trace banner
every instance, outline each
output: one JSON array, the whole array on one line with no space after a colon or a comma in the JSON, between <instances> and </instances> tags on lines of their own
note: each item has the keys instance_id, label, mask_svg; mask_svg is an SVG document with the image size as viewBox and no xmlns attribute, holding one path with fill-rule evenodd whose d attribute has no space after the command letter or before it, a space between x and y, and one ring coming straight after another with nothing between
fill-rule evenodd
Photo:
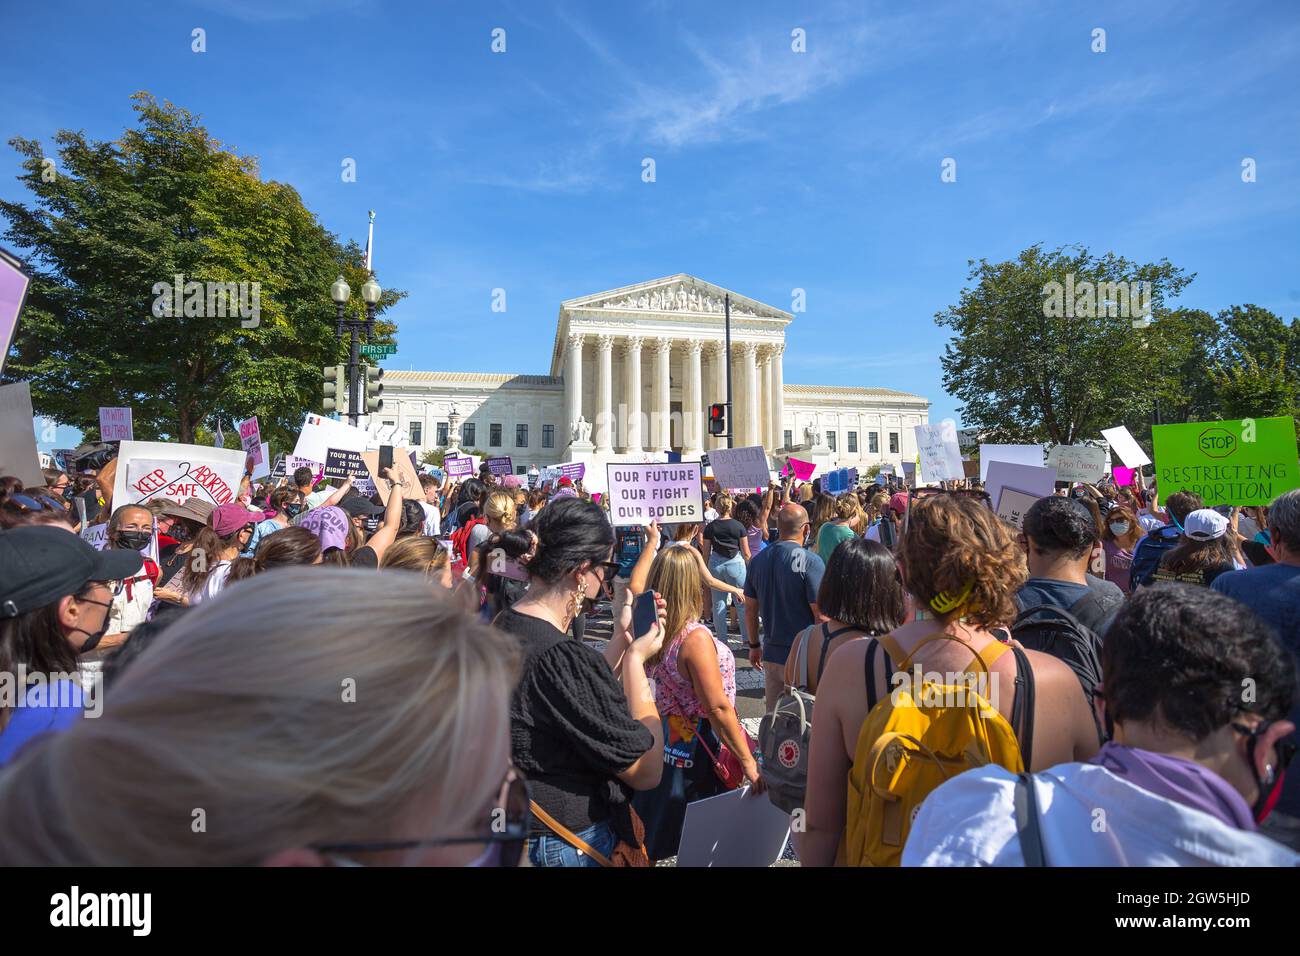
<instances>
[{"instance_id":1,"label":"banner","mask_svg":"<svg viewBox=\"0 0 1300 956\"><path fill-rule=\"evenodd\" d=\"M113 508L126 504L147 502L156 498L166 498L181 502L193 496L216 506L234 501L238 493L246 458L242 450L173 443L124 441L120 446L115 477Z\"/></svg>"},{"instance_id":2,"label":"banner","mask_svg":"<svg viewBox=\"0 0 1300 956\"><path fill-rule=\"evenodd\" d=\"M317 414L307 414L293 452L294 456L307 459L324 464L329 448L361 452L367 450L370 438L364 430Z\"/></svg>"},{"instance_id":3,"label":"banner","mask_svg":"<svg viewBox=\"0 0 1300 956\"><path fill-rule=\"evenodd\" d=\"M610 464L606 465L611 519L614 525L639 525L655 520L662 524L679 523L701 523L704 519L702 465L698 462L684 462L677 464Z\"/></svg>"},{"instance_id":4,"label":"banner","mask_svg":"<svg viewBox=\"0 0 1300 956\"><path fill-rule=\"evenodd\" d=\"M132 407L99 407L100 432L102 441L133 440Z\"/></svg>"},{"instance_id":5,"label":"banner","mask_svg":"<svg viewBox=\"0 0 1300 956\"><path fill-rule=\"evenodd\" d=\"M988 475L984 486L993 504L999 502L1003 489L1009 488L1038 497L1044 497L1054 494L1057 475L1055 469L1041 466L994 461L988 464Z\"/></svg>"},{"instance_id":6,"label":"banner","mask_svg":"<svg viewBox=\"0 0 1300 956\"><path fill-rule=\"evenodd\" d=\"M771 478L767 454L762 445L728 449L721 448L710 451L710 463L714 478L719 488L727 490L742 490L747 493L756 488L765 488Z\"/></svg>"},{"instance_id":7,"label":"banner","mask_svg":"<svg viewBox=\"0 0 1300 956\"><path fill-rule=\"evenodd\" d=\"M1103 429L1101 433L1115 453L1126 467L1135 468L1151 464L1151 460L1141 448L1125 426L1119 426L1108 429Z\"/></svg>"},{"instance_id":8,"label":"banner","mask_svg":"<svg viewBox=\"0 0 1300 956\"><path fill-rule=\"evenodd\" d=\"M1294 420L1291 416L1154 426L1153 433L1157 480L1162 501L1180 489L1200 494L1206 508L1218 505L1267 505L1284 492L1300 487Z\"/></svg>"},{"instance_id":9,"label":"banner","mask_svg":"<svg viewBox=\"0 0 1300 956\"><path fill-rule=\"evenodd\" d=\"M45 486L45 480L36 443L29 383L24 381L0 386L0 473L20 479L25 486L39 488Z\"/></svg>"},{"instance_id":10,"label":"banner","mask_svg":"<svg viewBox=\"0 0 1300 956\"><path fill-rule=\"evenodd\" d=\"M255 467L263 463L260 430L257 417L253 416L245 421L239 422L237 426L239 431L241 446L246 453L255 457L252 463Z\"/></svg>"},{"instance_id":11,"label":"banner","mask_svg":"<svg viewBox=\"0 0 1300 956\"><path fill-rule=\"evenodd\" d=\"M327 452L327 456L323 472L323 476L328 479L345 479L349 477L370 478L370 473L360 453L343 449L336 449L330 448Z\"/></svg>"},{"instance_id":12,"label":"banner","mask_svg":"<svg viewBox=\"0 0 1300 956\"><path fill-rule=\"evenodd\" d=\"M1057 470L1057 481L1094 483L1106 475L1106 450L1099 446L1084 446L1054 446L1048 451L1047 464Z\"/></svg>"},{"instance_id":13,"label":"banner","mask_svg":"<svg viewBox=\"0 0 1300 956\"><path fill-rule=\"evenodd\" d=\"M987 483L989 463L995 461L1041 467L1044 463L1043 447L1036 445L980 444L980 479Z\"/></svg>"},{"instance_id":14,"label":"banner","mask_svg":"<svg viewBox=\"0 0 1300 956\"><path fill-rule=\"evenodd\" d=\"M472 459L466 455L450 458L444 458L444 467L448 476L455 478L464 478L473 476L475 471Z\"/></svg>"},{"instance_id":15,"label":"banner","mask_svg":"<svg viewBox=\"0 0 1300 956\"><path fill-rule=\"evenodd\" d=\"M950 421L937 424L923 424L914 426L919 455L921 459L923 473L927 481L960 480L964 477L960 449L955 424Z\"/></svg>"},{"instance_id":16,"label":"banner","mask_svg":"<svg viewBox=\"0 0 1300 956\"><path fill-rule=\"evenodd\" d=\"M514 471L510 456L487 457L486 462L490 474L494 476L501 476L512 475Z\"/></svg>"}]
</instances>

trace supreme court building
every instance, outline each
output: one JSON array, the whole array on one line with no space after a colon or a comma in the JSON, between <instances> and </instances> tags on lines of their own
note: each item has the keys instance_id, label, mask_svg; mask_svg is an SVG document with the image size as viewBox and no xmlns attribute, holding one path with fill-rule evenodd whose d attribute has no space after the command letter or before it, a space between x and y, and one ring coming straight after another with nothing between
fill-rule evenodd
<instances>
[{"instance_id":1,"label":"supreme court building","mask_svg":"<svg viewBox=\"0 0 1300 956\"><path fill-rule=\"evenodd\" d=\"M713 448L726 446L726 438L707 435L707 406L726 399L724 289L685 274L668 277L561 302L548 374L518 374L385 371L384 409L370 421L397 429L393 440L416 450L457 448L510 456L517 470L579 460L601 465L611 461L661 460L670 450L691 461ZM734 446L762 445L770 452L817 459L823 467L859 467L915 460L914 425L928 422L929 402L921 396L882 388L786 384L784 374L785 330L794 315L736 293L730 293Z\"/></svg>"}]
</instances>

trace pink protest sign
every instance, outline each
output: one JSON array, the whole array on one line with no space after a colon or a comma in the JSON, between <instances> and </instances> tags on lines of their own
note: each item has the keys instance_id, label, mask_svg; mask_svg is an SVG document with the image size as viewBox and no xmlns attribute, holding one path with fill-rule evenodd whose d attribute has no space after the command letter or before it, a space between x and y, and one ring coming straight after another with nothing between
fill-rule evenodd
<instances>
[{"instance_id":1,"label":"pink protest sign","mask_svg":"<svg viewBox=\"0 0 1300 956\"><path fill-rule=\"evenodd\" d=\"M252 464L256 466L262 464L260 427L256 415L246 420L239 422L238 426L242 448L252 459Z\"/></svg>"},{"instance_id":2,"label":"pink protest sign","mask_svg":"<svg viewBox=\"0 0 1300 956\"><path fill-rule=\"evenodd\" d=\"M1117 484L1122 487L1132 485L1136 469L1122 466L1114 466L1113 473Z\"/></svg>"},{"instance_id":3,"label":"pink protest sign","mask_svg":"<svg viewBox=\"0 0 1300 956\"><path fill-rule=\"evenodd\" d=\"M804 481L810 480L816 468L815 463L807 462L793 458L789 459L789 465L792 469L797 480Z\"/></svg>"}]
</instances>

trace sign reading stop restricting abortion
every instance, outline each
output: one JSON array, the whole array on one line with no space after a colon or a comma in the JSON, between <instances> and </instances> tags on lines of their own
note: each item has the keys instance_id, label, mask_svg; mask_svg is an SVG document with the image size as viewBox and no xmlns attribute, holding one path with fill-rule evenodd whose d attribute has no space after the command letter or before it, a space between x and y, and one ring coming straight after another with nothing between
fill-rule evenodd
<instances>
[{"instance_id":1,"label":"sign reading stop restricting abortion","mask_svg":"<svg viewBox=\"0 0 1300 956\"><path fill-rule=\"evenodd\" d=\"M662 524L701 523L704 516L701 464L697 461L673 464L607 464L608 491L612 521L615 526L646 524L653 520Z\"/></svg>"}]
</instances>

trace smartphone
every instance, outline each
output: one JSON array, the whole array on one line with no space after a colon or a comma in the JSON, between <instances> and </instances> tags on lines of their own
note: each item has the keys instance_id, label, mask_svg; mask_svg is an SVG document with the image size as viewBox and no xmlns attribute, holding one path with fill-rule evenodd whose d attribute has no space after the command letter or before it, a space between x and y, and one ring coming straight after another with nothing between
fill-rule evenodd
<instances>
[{"instance_id":1,"label":"smartphone","mask_svg":"<svg viewBox=\"0 0 1300 956\"><path fill-rule=\"evenodd\" d=\"M641 638L651 631L657 620L656 593L651 590L646 590L636 597L633 608L632 633L634 638Z\"/></svg>"},{"instance_id":2,"label":"smartphone","mask_svg":"<svg viewBox=\"0 0 1300 956\"><path fill-rule=\"evenodd\" d=\"M392 467L394 450L393 445L381 445L379 450L378 467L380 475L376 477L382 476L384 470Z\"/></svg>"}]
</instances>

